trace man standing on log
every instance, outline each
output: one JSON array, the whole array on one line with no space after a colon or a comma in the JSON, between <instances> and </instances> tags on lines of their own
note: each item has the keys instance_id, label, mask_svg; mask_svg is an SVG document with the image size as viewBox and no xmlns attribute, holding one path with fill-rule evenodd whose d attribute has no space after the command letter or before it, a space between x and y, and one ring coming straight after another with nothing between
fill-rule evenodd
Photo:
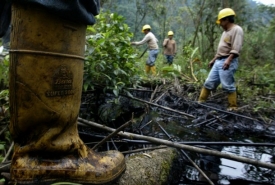
<instances>
[{"instance_id":1,"label":"man standing on log","mask_svg":"<svg viewBox=\"0 0 275 185\"><path fill-rule=\"evenodd\" d=\"M200 94L198 102L200 103L206 101L210 93L210 91L216 89L221 82L223 88L228 94L228 102L229 104L228 111L237 110L237 97L235 84L234 75L238 67L238 59L243 43L243 38L244 36L242 28L234 23L235 13L231 8L225 8L220 11L218 15L218 20L215 22L220 25L224 30L219 43L215 57L210 61L209 66L211 70L205 82Z\"/></svg>"},{"instance_id":2,"label":"man standing on log","mask_svg":"<svg viewBox=\"0 0 275 185\"><path fill-rule=\"evenodd\" d=\"M79 137L77 127L77 121L82 91L86 25L91 25L95 23L95 17L99 12L99 0L93 0L49 0L45 1L37 0L12 0L12 9L10 59L10 111L11 115L10 130L15 144L10 171L12 184L41 184L45 182L67 181L88 184L102 184L112 181L125 170L125 162L123 154L117 151L96 152L88 148Z\"/></svg>"},{"instance_id":3,"label":"man standing on log","mask_svg":"<svg viewBox=\"0 0 275 185\"><path fill-rule=\"evenodd\" d=\"M156 75L156 71L155 62L157 58L159 50L157 42L158 42L157 38L155 36L151 31L151 26L149 25L144 25L142 29L142 31L145 35L143 39L141 41L137 42L133 42L130 44L135 45L141 45L147 43L149 50L149 54L148 58L146 62L145 70L148 75L150 72L151 71L153 75Z\"/></svg>"}]
</instances>

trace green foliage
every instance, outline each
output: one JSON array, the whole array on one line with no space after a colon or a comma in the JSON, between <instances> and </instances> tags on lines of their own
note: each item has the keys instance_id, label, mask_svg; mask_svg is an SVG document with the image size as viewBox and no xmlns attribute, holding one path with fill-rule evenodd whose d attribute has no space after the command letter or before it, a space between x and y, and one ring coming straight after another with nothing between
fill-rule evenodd
<instances>
[{"instance_id":1,"label":"green foliage","mask_svg":"<svg viewBox=\"0 0 275 185\"><path fill-rule=\"evenodd\" d=\"M275 92L275 81L274 77L275 69L274 65L270 64L267 64L263 65L256 65L251 69L252 68L247 68L244 66L240 68L240 72L237 72L236 78L237 80L238 94L240 94L242 99L245 103L251 103L254 111L264 110L268 109L271 110L275 110L275 103L274 98L272 98L273 94L271 93Z\"/></svg>"},{"instance_id":2,"label":"green foliage","mask_svg":"<svg viewBox=\"0 0 275 185\"><path fill-rule=\"evenodd\" d=\"M9 95L8 84L9 60L9 55L7 55L4 57L0 56L0 123L4 126L1 126L1 130L4 128L2 127L6 127L6 122L8 122L9 114L8 115L9 105ZM11 139L9 131L5 131L1 137L0 144L0 161L2 161L3 160L6 153L6 148L10 142ZM1 179L0 182L4 182L4 179Z\"/></svg>"},{"instance_id":3,"label":"green foliage","mask_svg":"<svg viewBox=\"0 0 275 185\"><path fill-rule=\"evenodd\" d=\"M169 76L175 77L179 75L180 75L180 74L182 70L181 71L181 66L176 64L173 64L173 65L161 67L163 68L161 69L163 74L163 77L171 77Z\"/></svg>"},{"instance_id":4,"label":"green foliage","mask_svg":"<svg viewBox=\"0 0 275 185\"><path fill-rule=\"evenodd\" d=\"M9 63L9 55L4 56L6 57L0 57L0 90L5 88L5 86L6 88L8 83L8 79Z\"/></svg>"},{"instance_id":5,"label":"green foliage","mask_svg":"<svg viewBox=\"0 0 275 185\"><path fill-rule=\"evenodd\" d=\"M206 78L208 74L207 67L207 63L203 63L203 60L200 58L202 58L199 52L199 48L198 47L194 48L190 45L192 44L187 44L189 45L185 45L182 49L182 55L183 67L185 74L192 78L192 73L191 69L193 68L193 75L197 78L198 82L203 82Z\"/></svg>"},{"instance_id":6,"label":"green foliage","mask_svg":"<svg viewBox=\"0 0 275 185\"><path fill-rule=\"evenodd\" d=\"M3 101L1 100L8 101L9 90L7 89L0 91L0 100Z\"/></svg>"},{"instance_id":7,"label":"green foliage","mask_svg":"<svg viewBox=\"0 0 275 185\"><path fill-rule=\"evenodd\" d=\"M118 102L110 102L110 103L102 105L98 108L98 113L102 121L106 122L104 123L109 123L113 121L123 113L123 111L120 105L118 105Z\"/></svg>"},{"instance_id":8,"label":"green foliage","mask_svg":"<svg viewBox=\"0 0 275 185\"><path fill-rule=\"evenodd\" d=\"M116 97L126 87L134 86L138 85L139 81L137 66L135 62L136 54L133 48L130 44L130 41L133 35L130 31L129 27L124 23L124 18L115 13L111 14L108 12L103 12L98 16L96 17L97 23L92 27L88 27L87 30L88 34L87 39L87 48L86 59L84 67L85 71L84 78L84 90L93 89L97 85L105 86L104 90L112 90Z\"/></svg>"},{"instance_id":9,"label":"green foliage","mask_svg":"<svg viewBox=\"0 0 275 185\"><path fill-rule=\"evenodd\" d=\"M8 107L9 94L9 90L7 89L0 91L0 100L1 104L0 105L5 107L8 108L9 106Z\"/></svg>"},{"instance_id":10,"label":"green foliage","mask_svg":"<svg viewBox=\"0 0 275 185\"><path fill-rule=\"evenodd\" d=\"M9 95L8 84L9 60L9 55L8 55L3 58L0 58L0 114L0 120L1 122L4 118L8 118L9 102Z\"/></svg>"},{"instance_id":11,"label":"green foliage","mask_svg":"<svg viewBox=\"0 0 275 185\"><path fill-rule=\"evenodd\" d=\"M4 158L4 156L6 152L6 148L4 147L8 144L6 142L2 141L0 141L0 154L1 152L0 159L1 163Z\"/></svg>"}]
</instances>

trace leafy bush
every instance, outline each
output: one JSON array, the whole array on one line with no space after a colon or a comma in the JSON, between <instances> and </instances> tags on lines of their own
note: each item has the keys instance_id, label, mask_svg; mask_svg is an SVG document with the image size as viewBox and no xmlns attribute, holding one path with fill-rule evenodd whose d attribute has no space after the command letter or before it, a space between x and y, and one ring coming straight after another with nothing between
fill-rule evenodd
<instances>
[{"instance_id":1,"label":"leafy bush","mask_svg":"<svg viewBox=\"0 0 275 185\"><path fill-rule=\"evenodd\" d=\"M9 55L6 56L1 58L0 59L0 121L4 120L3 119L8 117L9 101L9 95L8 84L9 60Z\"/></svg>"},{"instance_id":2,"label":"leafy bush","mask_svg":"<svg viewBox=\"0 0 275 185\"><path fill-rule=\"evenodd\" d=\"M275 69L272 64L266 63L268 64L262 65L254 65L252 70L246 66L242 66L236 76L238 89L238 94L240 94L244 102L249 103L250 103L253 108L254 111L262 110L267 109L271 110L275 110L274 98L275 86L275 80L273 76L274 76Z\"/></svg>"},{"instance_id":3,"label":"leafy bush","mask_svg":"<svg viewBox=\"0 0 275 185\"><path fill-rule=\"evenodd\" d=\"M96 17L97 23L93 27L89 26L87 29L88 34L87 39L87 46L86 55L87 53L84 69L85 67L84 82L84 90L90 89L94 89L96 85L103 86L105 90L112 90L116 97L126 87L132 86L136 86L139 82L138 69L135 63L136 54L134 50L130 45L130 41L133 35L130 31L128 25L124 24L124 18L116 14L111 14L108 12L103 12Z\"/></svg>"},{"instance_id":4,"label":"leafy bush","mask_svg":"<svg viewBox=\"0 0 275 185\"><path fill-rule=\"evenodd\" d=\"M4 56L6 57L0 56L0 90L6 89L7 88L8 80L9 63L9 55Z\"/></svg>"}]
</instances>

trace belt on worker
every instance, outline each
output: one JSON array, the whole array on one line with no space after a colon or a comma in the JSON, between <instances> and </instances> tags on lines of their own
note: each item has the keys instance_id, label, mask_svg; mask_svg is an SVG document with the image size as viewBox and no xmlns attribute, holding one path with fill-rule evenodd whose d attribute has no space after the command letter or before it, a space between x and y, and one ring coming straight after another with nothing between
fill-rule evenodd
<instances>
[{"instance_id":1,"label":"belt on worker","mask_svg":"<svg viewBox=\"0 0 275 185\"><path fill-rule=\"evenodd\" d=\"M229 54L228 56L224 56L218 57L215 59L221 60L229 57ZM238 57L238 55L234 55L233 59Z\"/></svg>"},{"instance_id":2,"label":"belt on worker","mask_svg":"<svg viewBox=\"0 0 275 185\"><path fill-rule=\"evenodd\" d=\"M230 57L228 56L222 56L220 57L215 58L219 60L220 60Z\"/></svg>"}]
</instances>

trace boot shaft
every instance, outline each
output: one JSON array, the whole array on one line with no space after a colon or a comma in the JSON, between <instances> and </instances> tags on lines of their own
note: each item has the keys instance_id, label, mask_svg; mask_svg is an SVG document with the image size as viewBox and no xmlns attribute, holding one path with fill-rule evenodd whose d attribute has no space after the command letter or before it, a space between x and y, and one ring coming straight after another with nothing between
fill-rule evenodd
<instances>
[{"instance_id":1,"label":"boot shaft","mask_svg":"<svg viewBox=\"0 0 275 185\"><path fill-rule=\"evenodd\" d=\"M156 75L156 67L154 66L145 65L145 70L146 74L149 74L151 71L152 75Z\"/></svg>"},{"instance_id":2,"label":"boot shaft","mask_svg":"<svg viewBox=\"0 0 275 185\"><path fill-rule=\"evenodd\" d=\"M38 150L57 151L70 150L74 148L75 143L79 143L78 134L76 126L76 122L79 111L83 79L83 60L85 41L85 36L86 26L69 22L48 14L43 10L36 7L26 5L14 4L13 7L11 40L10 61L10 107L11 115L10 130L16 144L20 146L21 152L27 152L30 150ZM72 135L71 140L66 139L68 135Z\"/></svg>"},{"instance_id":3,"label":"boot shaft","mask_svg":"<svg viewBox=\"0 0 275 185\"><path fill-rule=\"evenodd\" d=\"M228 96L228 101L229 105L228 109L229 111L233 110L237 110L237 93L235 92L231 93L229 93Z\"/></svg>"},{"instance_id":4,"label":"boot shaft","mask_svg":"<svg viewBox=\"0 0 275 185\"><path fill-rule=\"evenodd\" d=\"M11 39L10 70L10 99L11 115L10 130L14 139L15 145L11 165L11 184L41 184L45 182L53 182L68 181L89 184L100 184L111 181L118 177L126 168L123 154L117 151L110 151L103 153L97 153L88 148L79 137L77 129L77 118L80 106L83 80L83 60L85 41L85 36L86 26L75 23L68 22L57 17L51 15L36 7L26 5L14 4L13 6L12 25L13 27Z\"/></svg>"},{"instance_id":5,"label":"boot shaft","mask_svg":"<svg viewBox=\"0 0 275 185\"><path fill-rule=\"evenodd\" d=\"M198 101L199 103L204 102L206 101L210 93L210 90L209 90L204 87L203 87L200 93L199 100Z\"/></svg>"},{"instance_id":6,"label":"boot shaft","mask_svg":"<svg viewBox=\"0 0 275 185\"><path fill-rule=\"evenodd\" d=\"M149 74L150 72L151 67L149 65L145 65L145 70L146 74Z\"/></svg>"},{"instance_id":7,"label":"boot shaft","mask_svg":"<svg viewBox=\"0 0 275 185\"><path fill-rule=\"evenodd\" d=\"M152 66L151 69L151 71L153 75L156 75L156 66Z\"/></svg>"}]
</instances>

